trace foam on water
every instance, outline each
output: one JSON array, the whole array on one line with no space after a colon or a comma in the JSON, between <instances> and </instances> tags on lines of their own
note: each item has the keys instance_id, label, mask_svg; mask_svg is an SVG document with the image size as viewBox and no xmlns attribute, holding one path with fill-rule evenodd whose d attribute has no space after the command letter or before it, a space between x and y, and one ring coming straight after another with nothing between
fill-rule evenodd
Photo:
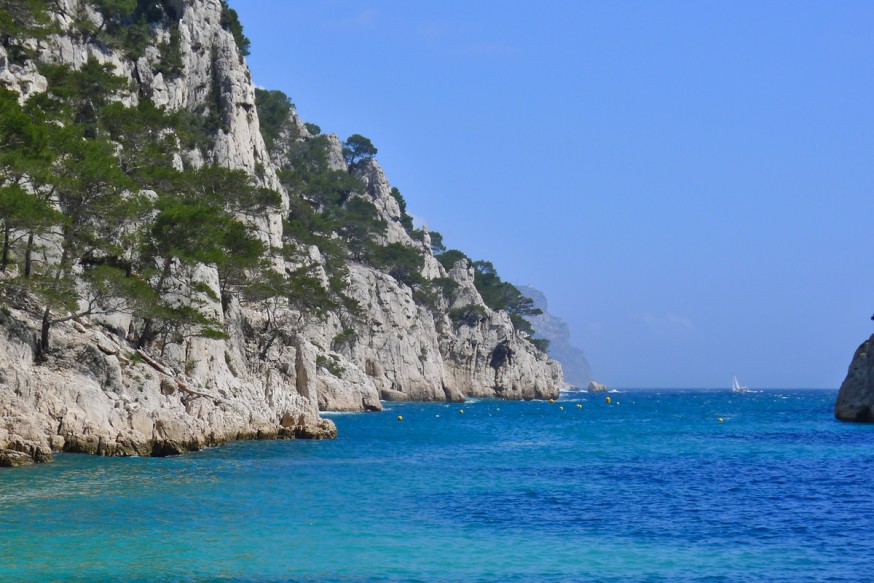
<instances>
[{"instance_id":1,"label":"foam on water","mask_svg":"<svg viewBox=\"0 0 874 583\"><path fill-rule=\"evenodd\" d=\"M391 403L393 414L336 415L337 441L244 442L172 458L111 459L59 454L56 463L0 472L0 581L254 581L675 581L861 581L869 577L874 544L874 426L840 424L831 417L835 391L780 391L738 395L725 391L625 391L620 404L569 396L556 402Z\"/></svg>"}]
</instances>

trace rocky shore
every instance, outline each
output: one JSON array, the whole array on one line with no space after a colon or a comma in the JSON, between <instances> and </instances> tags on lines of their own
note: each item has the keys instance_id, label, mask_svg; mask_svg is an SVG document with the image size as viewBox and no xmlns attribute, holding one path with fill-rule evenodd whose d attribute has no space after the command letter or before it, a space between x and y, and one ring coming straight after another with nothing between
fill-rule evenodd
<instances>
[{"instance_id":1,"label":"rocky shore","mask_svg":"<svg viewBox=\"0 0 874 583\"><path fill-rule=\"evenodd\" d=\"M51 353L39 353L40 314L24 297L0 305L0 467L52 460L52 452L153 456L176 454L237 439L332 438L337 434L333 423L319 416L319 410L380 411L380 400L460 401L469 396L514 399L557 398L564 383L561 367L516 330L508 314L488 308L476 288L471 262L462 259L448 269L435 258L426 229L421 240L414 240L401 225L402 212L378 163L372 159L353 167L345 162L339 139L329 134L328 162L334 169L355 175L366 187L355 195L371 201L387 226L381 243L395 243L416 250L423 258L420 276L426 281L450 281L457 290L452 300L425 307L407 284L372 266L350 259L344 284L360 312L354 319L338 309L319 315L288 306L223 297L216 268L210 265L174 269L174 282L199 291L197 307L221 325L223 337L190 336L177 343L137 348L136 337L143 323L125 312L78 318L53 325ZM257 220L265 244L281 249L290 196L276 176L292 169L282 148L269 151L262 136L251 74L232 33L223 26L223 6L219 0L170 1L178 17L178 34L155 24L152 42L138 58L76 32L80 17L99 25L102 17L84 0L60 0L53 16L58 32L26 41L35 57L18 62L0 45L0 85L18 92L22 99L46 91L47 80L39 71L39 63L54 63L76 68L93 59L127 80L129 89L113 97L130 108L147 99L167 111L197 112L218 102L223 125L207 145L185 146L172 155L178 168L213 165L247 172L259 186L281 194L282 208ZM307 260L327 287L327 259L312 245ZM175 43L181 64L173 76L162 61L169 43ZM289 121L300 144L313 137L292 110ZM449 316L453 309L476 306L478 318L460 323ZM283 274L299 267L277 255L274 268Z\"/></svg>"}]
</instances>

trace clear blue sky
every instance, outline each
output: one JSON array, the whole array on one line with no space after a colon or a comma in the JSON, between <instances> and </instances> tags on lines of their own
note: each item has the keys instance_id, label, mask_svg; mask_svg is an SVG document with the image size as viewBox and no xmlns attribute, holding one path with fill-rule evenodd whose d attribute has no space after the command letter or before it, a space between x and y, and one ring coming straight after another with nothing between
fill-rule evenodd
<instances>
[{"instance_id":1,"label":"clear blue sky","mask_svg":"<svg viewBox=\"0 0 874 583\"><path fill-rule=\"evenodd\" d=\"M570 322L574 342L585 351L599 380L615 387L726 387L735 373L751 387L838 387L857 345L874 330L874 116L874 2L604 2L231 0L252 43L249 61L256 84L288 93L303 118L343 137L358 132L372 139L390 182L404 193L411 213L471 257L492 260L504 279L541 288L549 298L551 312Z\"/></svg>"}]
</instances>

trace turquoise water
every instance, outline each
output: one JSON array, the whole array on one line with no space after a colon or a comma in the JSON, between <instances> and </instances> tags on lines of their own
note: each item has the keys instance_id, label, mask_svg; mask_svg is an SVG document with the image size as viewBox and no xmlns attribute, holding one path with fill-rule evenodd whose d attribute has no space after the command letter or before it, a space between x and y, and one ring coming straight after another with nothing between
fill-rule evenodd
<instances>
[{"instance_id":1,"label":"turquoise water","mask_svg":"<svg viewBox=\"0 0 874 583\"><path fill-rule=\"evenodd\" d=\"M831 417L835 391L767 391L737 396L725 391L630 391L613 395L609 405L600 397L566 395L557 403L480 401L461 404L389 404L383 414L333 415L341 436L335 441L244 442L172 458L104 458L58 454L56 463L0 472L0 581L239 581L263 583L291 581L874 581L874 426L840 424Z\"/></svg>"}]
</instances>

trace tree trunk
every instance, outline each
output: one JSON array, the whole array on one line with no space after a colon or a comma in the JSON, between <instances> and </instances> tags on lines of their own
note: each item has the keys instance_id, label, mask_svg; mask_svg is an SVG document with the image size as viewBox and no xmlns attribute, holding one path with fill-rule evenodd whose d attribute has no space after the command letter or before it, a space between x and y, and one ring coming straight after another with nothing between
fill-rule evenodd
<instances>
[{"instance_id":1,"label":"tree trunk","mask_svg":"<svg viewBox=\"0 0 874 583\"><path fill-rule=\"evenodd\" d=\"M44 360L49 350L50 327L52 323L49 306L46 306L43 314L41 330L41 338L37 353L37 360Z\"/></svg>"},{"instance_id":2,"label":"tree trunk","mask_svg":"<svg viewBox=\"0 0 874 583\"><path fill-rule=\"evenodd\" d=\"M274 342L280 335L280 330L276 329L278 330L274 330L270 337L264 345L262 349L259 354L259 357L262 361L266 359L268 352L270 348Z\"/></svg>"},{"instance_id":3,"label":"tree trunk","mask_svg":"<svg viewBox=\"0 0 874 583\"><path fill-rule=\"evenodd\" d=\"M25 278L29 278L31 274L32 266L32 254L34 234L31 231L28 236L25 253L24 276Z\"/></svg>"},{"instance_id":4,"label":"tree trunk","mask_svg":"<svg viewBox=\"0 0 874 583\"><path fill-rule=\"evenodd\" d=\"M169 276L172 264L172 257L168 257L163 260L164 262L161 275L156 285L155 291L158 296L162 293L165 281ZM153 322L152 318L145 318L143 330L137 343L137 348L143 348L149 341L153 333Z\"/></svg>"},{"instance_id":5,"label":"tree trunk","mask_svg":"<svg viewBox=\"0 0 874 583\"><path fill-rule=\"evenodd\" d=\"M2 258L0 258L0 272L5 272L8 264L9 258L10 236L11 228L8 220L5 225L4 232L4 238L2 252Z\"/></svg>"}]
</instances>

